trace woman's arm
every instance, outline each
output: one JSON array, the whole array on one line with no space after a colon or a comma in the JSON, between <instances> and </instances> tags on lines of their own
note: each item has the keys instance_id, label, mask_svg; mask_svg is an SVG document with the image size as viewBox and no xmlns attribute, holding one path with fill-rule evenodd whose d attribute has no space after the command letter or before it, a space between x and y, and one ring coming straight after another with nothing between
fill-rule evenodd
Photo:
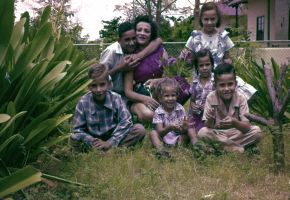
<instances>
[{"instance_id":1,"label":"woman's arm","mask_svg":"<svg viewBox=\"0 0 290 200\"><path fill-rule=\"evenodd\" d=\"M124 80L125 94L127 97L129 99L134 102L139 102L145 104L149 109L154 110L159 106L159 103L151 97L147 96L134 92L133 87L133 71L130 71L125 73Z\"/></svg>"},{"instance_id":2,"label":"woman's arm","mask_svg":"<svg viewBox=\"0 0 290 200\"><path fill-rule=\"evenodd\" d=\"M135 59L139 59L141 60L148 56L152 53L158 49L158 48L162 43L162 42L161 38L156 38L156 39L152 41L141 51L133 55L134 60Z\"/></svg>"}]
</instances>

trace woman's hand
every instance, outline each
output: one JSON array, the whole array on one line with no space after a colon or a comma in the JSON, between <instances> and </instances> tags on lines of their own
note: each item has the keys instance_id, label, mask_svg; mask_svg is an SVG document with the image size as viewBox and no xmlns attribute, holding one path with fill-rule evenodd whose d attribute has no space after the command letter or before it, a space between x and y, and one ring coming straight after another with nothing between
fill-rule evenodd
<instances>
[{"instance_id":1,"label":"woman's hand","mask_svg":"<svg viewBox=\"0 0 290 200\"><path fill-rule=\"evenodd\" d=\"M158 81L162 78L159 78L155 79L151 79L147 80L144 84L144 86L151 86L149 87L153 89L156 88Z\"/></svg>"},{"instance_id":2,"label":"woman's hand","mask_svg":"<svg viewBox=\"0 0 290 200\"><path fill-rule=\"evenodd\" d=\"M155 111L159 105L159 103L157 101L150 97L146 96L144 96L144 99L142 103L146 105L150 110Z\"/></svg>"}]
</instances>

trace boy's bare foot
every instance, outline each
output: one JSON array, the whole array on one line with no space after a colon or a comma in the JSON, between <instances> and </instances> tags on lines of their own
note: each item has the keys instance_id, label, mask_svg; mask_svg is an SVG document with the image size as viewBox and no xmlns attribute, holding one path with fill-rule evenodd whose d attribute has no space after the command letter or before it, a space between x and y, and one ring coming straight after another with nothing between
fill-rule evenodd
<instances>
[{"instance_id":1,"label":"boy's bare foot","mask_svg":"<svg viewBox=\"0 0 290 200\"><path fill-rule=\"evenodd\" d=\"M235 153L244 153L244 148L243 147L235 146L228 146L224 147L225 151Z\"/></svg>"}]
</instances>

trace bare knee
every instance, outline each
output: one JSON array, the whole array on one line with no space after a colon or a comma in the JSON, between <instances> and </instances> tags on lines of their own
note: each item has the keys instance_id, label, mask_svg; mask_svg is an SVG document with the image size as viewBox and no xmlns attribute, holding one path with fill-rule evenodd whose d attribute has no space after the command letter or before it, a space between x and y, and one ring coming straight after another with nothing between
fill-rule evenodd
<instances>
[{"instance_id":1,"label":"bare knee","mask_svg":"<svg viewBox=\"0 0 290 200\"><path fill-rule=\"evenodd\" d=\"M153 111L148 108L143 104L139 103L132 105L132 112L137 115L139 121L144 123L148 122L152 122L153 117L154 113Z\"/></svg>"},{"instance_id":2,"label":"bare knee","mask_svg":"<svg viewBox=\"0 0 290 200\"><path fill-rule=\"evenodd\" d=\"M253 130L253 135L255 136L253 136L255 141L258 142L262 139L262 132L260 128L261 127L256 126L252 126L251 129L252 132Z\"/></svg>"},{"instance_id":3,"label":"bare knee","mask_svg":"<svg viewBox=\"0 0 290 200\"><path fill-rule=\"evenodd\" d=\"M138 133L139 137L145 137L146 131L143 125L141 124L134 124L134 128L138 131L135 131Z\"/></svg>"},{"instance_id":4,"label":"bare knee","mask_svg":"<svg viewBox=\"0 0 290 200\"><path fill-rule=\"evenodd\" d=\"M206 127L204 127L199 130L197 135L198 139L204 139L208 138L209 129Z\"/></svg>"}]
</instances>

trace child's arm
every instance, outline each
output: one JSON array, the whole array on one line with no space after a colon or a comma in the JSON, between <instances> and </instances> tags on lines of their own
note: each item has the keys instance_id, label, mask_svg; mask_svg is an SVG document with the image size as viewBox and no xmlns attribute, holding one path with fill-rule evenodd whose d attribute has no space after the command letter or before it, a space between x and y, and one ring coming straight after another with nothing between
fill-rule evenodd
<instances>
[{"instance_id":1,"label":"child's arm","mask_svg":"<svg viewBox=\"0 0 290 200\"><path fill-rule=\"evenodd\" d=\"M163 126L163 123L157 123L155 127L156 130L160 136L161 137L165 136L168 132L172 131L176 131L179 130L180 126L176 124L172 124L165 126Z\"/></svg>"},{"instance_id":2,"label":"child's arm","mask_svg":"<svg viewBox=\"0 0 290 200\"><path fill-rule=\"evenodd\" d=\"M160 38L156 38L156 39L152 41L141 51L133 55L134 60L137 59L141 60L148 56L156 50L162 43L162 39Z\"/></svg>"},{"instance_id":3,"label":"child's arm","mask_svg":"<svg viewBox=\"0 0 290 200\"><path fill-rule=\"evenodd\" d=\"M74 118L73 134L71 135L71 139L77 141L83 142L91 146L95 138L90 135L90 134L86 132L86 126L87 122L86 120L83 106L81 102L78 102L77 106L76 106Z\"/></svg>"},{"instance_id":4,"label":"child's arm","mask_svg":"<svg viewBox=\"0 0 290 200\"><path fill-rule=\"evenodd\" d=\"M209 98L210 100L209 96L207 96L204 108L204 111L202 119L204 122L205 127L210 128L214 128L215 124L215 110L213 106L211 104Z\"/></svg>"},{"instance_id":5,"label":"child's arm","mask_svg":"<svg viewBox=\"0 0 290 200\"><path fill-rule=\"evenodd\" d=\"M195 97L195 93L193 92L191 96L190 102L190 106L194 114L198 114L203 110L203 106L201 105L199 105L195 103L196 101Z\"/></svg>"},{"instance_id":6,"label":"child's arm","mask_svg":"<svg viewBox=\"0 0 290 200\"><path fill-rule=\"evenodd\" d=\"M234 117L228 116L226 117L220 121L220 128L235 128L242 132L243 133L247 133L250 129L250 123L247 121L240 121Z\"/></svg>"}]
</instances>

